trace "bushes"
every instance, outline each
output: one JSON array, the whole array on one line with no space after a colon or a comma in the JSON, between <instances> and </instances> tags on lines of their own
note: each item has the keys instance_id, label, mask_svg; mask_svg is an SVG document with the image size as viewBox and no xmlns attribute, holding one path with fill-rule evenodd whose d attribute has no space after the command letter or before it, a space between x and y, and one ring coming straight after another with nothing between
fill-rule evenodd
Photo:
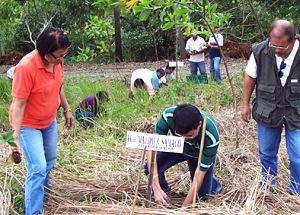
<instances>
[{"instance_id":1,"label":"bushes","mask_svg":"<svg viewBox=\"0 0 300 215\"><path fill-rule=\"evenodd\" d=\"M136 30L134 31L129 31L124 33L123 36L123 48L124 54L126 61L148 61L155 60L155 56L154 45L152 41L151 37L147 31L145 30Z\"/></svg>"}]
</instances>

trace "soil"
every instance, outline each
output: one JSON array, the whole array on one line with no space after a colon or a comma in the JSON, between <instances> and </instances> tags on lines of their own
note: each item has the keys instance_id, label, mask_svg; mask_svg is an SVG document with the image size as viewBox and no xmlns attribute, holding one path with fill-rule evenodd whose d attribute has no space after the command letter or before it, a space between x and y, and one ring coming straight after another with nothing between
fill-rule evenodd
<instances>
[{"instance_id":1,"label":"soil","mask_svg":"<svg viewBox=\"0 0 300 215\"><path fill-rule=\"evenodd\" d=\"M21 53L16 51L12 51L14 52L11 52L5 55L1 56L0 57L0 65L14 65L18 63L22 58L25 55Z\"/></svg>"},{"instance_id":2,"label":"soil","mask_svg":"<svg viewBox=\"0 0 300 215\"><path fill-rule=\"evenodd\" d=\"M133 70L140 68L156 69L157 68L166 66L169 60L160 60L162 61L148 62L130 62L107 64L69 64L65 66L65 74L66 78L81 76L92 78L101 79L122 79L130 77ZM251 53L251 48L249 44L245 43L239 43L228 41L224 44L223 50L226 62L227 62L229 71L232 74L240 72L242 67L244 67ZM5 74L8 69L13 65L17 64L23 56L23 54L19 52L12 52L8 54L0 57L0 74ZM179 77L183 77L189 74L189 64L188 59L184 59L184 67L179 67L178 71ZM222 73L225 73L224 62L222 62L221 69ZM209 74L209 63L210 62L206 61L206 69ZM225 74L222 75L225 77Z\"/></svg>"},{"instance_id":3,"label":"soil","mask_svg":"<svg viewBox=\"0 0 300 215\"><path fill-rule=\"evenodd\" d=\"M146 62L141 63L133 62L128 63L108 64L69 64L65 65L65 78L83 77L97 79L119 79L123 80L125 79L129 80L129 78L133 70L140 68L157 69L155 68L163 67L167 64L168 60L164 61ZM231 58L225 58L230 74L236 74L240 72L242 68L246 66L248 60L241 58L237 59ZM179 78L186 78L184 77L190 74L190 73L188 60L184 60L184 66L178 68L178 74ZM10 65L2 65L0 68L0 74L5 75L6 71L12 66ZM221 70L223 78L226 77L225 72L225 67L223 61L221 65ZM209 72L209 63L210 62L206 61L206 68L208 74ZM176 76L176 70L175 73Z\"/></svg>"}]
</instances>

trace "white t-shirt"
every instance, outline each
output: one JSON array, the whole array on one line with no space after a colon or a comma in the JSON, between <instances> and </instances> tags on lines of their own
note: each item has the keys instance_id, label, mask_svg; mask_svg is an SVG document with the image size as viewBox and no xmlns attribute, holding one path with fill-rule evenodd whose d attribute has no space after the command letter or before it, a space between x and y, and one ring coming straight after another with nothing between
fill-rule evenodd
<instances>
[{"instance_id":1,"label":"white t-shirt","mask_svg":"<svg viewBox=\"0 0 300 215\"><path fill-rule=\"evenodd\" d=\"M8 78L12 80L14 76L14 74L15 66L11 67L6 73L7 75L7 79Z\"/></svg>"},{"instance_id":2,"label":"white t-shirt","mask_svg":"<svg viewBox=\"0 0 300 215\"><path fill-rule=\"evenodd\" d=\"M204 49L206 49L206 43L204 39L202 37L198 36L197 37L195 41L192 37L188 39L187 43L185 48L187 52L191 52L196 51L198 52ZM205 60L204 53L198 53L200 54L190 55L189 61L194 62L200 62Z\"/></svg>"},{"instance_id":3,"label":"white t-shirt","mask_svg":"<svg viewBox=\"0 0 300 215\"><path fill-rule=\"evenodd\" d=\"M286 82L288 76L296 54L299 48L299 42L297 39L294 44L293 48L290 54L289 55L284 61L286 64L286 66L283 70L282 68L283 76L280 78L282 86L284 86ZM246 67L246 74L253 78L257 78L257 66L253 53L252 53L249 59L248 63ZM283 59L280 57L276 55L275 54L278 71L280 69L280 65Z\"/></svg>"},{"instance_id":4,"label":"white t-shirt","mask_svg":"<svg viewBox=\"0 0 300 215\"><path fill-rule=\"evenodd\" d=\"M222 34L218 33L215 33L215 36L218 42L219 46L223 46L223 38ZM216 45L216 42L213 36L214 35L211 35L208 42L210 45L214 44L212 45Z\"/></svg>"},{"instance_id":5,"label":"white t-shirt","mask_svg":"<svg viewBox=\"0 0 300 215\"><path fill-rule=\"evenodd\" d=\"M155 94L155 91L152 84L153 71L148 69L137 69L135 70L134 70L131 77L131 81L130 88L132 93L135 94L136 88L135 89L134 84L135 80L140 79L142 79L144 82L144 86L148 92L149 95L151 96Z\"/></svg>"}]
</instances>

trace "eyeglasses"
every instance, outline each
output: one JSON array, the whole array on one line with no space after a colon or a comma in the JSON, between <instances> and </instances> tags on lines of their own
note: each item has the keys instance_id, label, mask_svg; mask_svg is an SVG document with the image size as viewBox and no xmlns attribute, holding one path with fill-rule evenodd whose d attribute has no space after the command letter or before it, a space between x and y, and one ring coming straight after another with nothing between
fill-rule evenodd
<instances>
[{"instance_id":1,"label":"eyeglasses","mask_svg":"<svg viewBox=\"0 0 300 215\"><path fill-rule=\"evenodd\" d=\"M269 41L269 47L275 49L287 50L289 48L290 44L289 44L285 47L272 45Z\"/></svg>"},{"instance_id":2,"label":"eyeglasses","mask_svg":"<svg viewBox=\"0 0 300 215\"><path fill-rule=\"evenodd\" d=\"M179 137L183 137L185 139L194 139L195 137L193 135L189 136L185 136L177 133L175 129L174 134Z\"/></svg>"},{"instance_id":3,"label":"eyeglasses","mask_svg":"<svg viewBox=\"0 0 300 215\"><path fill-rule=\"evenodd\" d=\"M53 53L48 53L56 60L61 60L66 56L67 56L68 53L67 53L62 56L58 56L60 57L55 56Z\"/></svg>"},{"instance_id":4,"label":"eyeglasses","mask_svg":"<svg viewBox=\"0 0 300 215\"><path fill-rule=\"evenodd\" d=\"M285 64L284 60L282 60L280 65L278 73L280 79L281 78L283 77L283 73L282 70L286 68L286 62Z\"/></svg>"}]
</instances>

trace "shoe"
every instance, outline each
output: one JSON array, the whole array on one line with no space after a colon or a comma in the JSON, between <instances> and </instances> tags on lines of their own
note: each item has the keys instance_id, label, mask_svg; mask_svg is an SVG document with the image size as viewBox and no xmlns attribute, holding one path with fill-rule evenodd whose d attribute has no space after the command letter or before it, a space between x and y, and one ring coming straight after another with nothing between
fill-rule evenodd
<instances>
[{"instance_id":1,"label":"shoe","mask_svg":"<svg viewBox=\"0 0 300 215\"><path fill-rule=\"evenodd\" d=\"M212 193L214 194L218 194L222 192L222 185L220 181L214 176L213 177L213 189Z\"/></svg>"}]
</instances>

